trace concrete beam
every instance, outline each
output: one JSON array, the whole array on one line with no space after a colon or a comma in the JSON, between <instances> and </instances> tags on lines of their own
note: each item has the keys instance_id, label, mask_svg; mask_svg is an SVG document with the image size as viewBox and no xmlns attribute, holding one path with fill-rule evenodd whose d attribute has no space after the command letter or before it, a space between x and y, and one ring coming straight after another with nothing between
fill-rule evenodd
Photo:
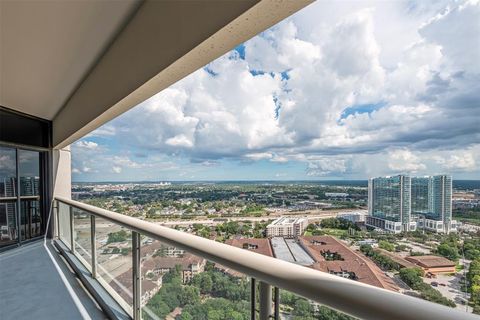
<instances>
[{"instance_id":1,"label":"concrete beam","mask_svg":"<svg viewBox=\"0 0 480 320\"><path fill-rule=\"evenodd\" d=\"M53 120L53 145L57 148L65 147L78 139L181 79L232 49L236 46L284 19L314 1L312 0L292 0L276 1L268 0L214 1L159 1L147 0L141 6L128 24L120 33L90 73Z\"/></svg>"}]
</instances>

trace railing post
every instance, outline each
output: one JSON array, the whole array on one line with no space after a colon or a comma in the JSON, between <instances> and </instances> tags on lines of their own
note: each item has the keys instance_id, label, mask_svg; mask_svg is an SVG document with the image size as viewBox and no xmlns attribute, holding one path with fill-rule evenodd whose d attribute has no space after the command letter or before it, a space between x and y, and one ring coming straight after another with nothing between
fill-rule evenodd
<instances>
[{"instance_id":1,"label":"railing post","mask_svg":"<svg viewBox=\"0 0 480 320\"><path fill-rule=\"evenodd\" d=\"M53 209L55 213L54 215L55 219L55 223L56 237L58 239L60 239L60 223L59 208L59 204L58 200L54 200L54 205ZM54 237L55 239L55 236Z\"/></svg>"},{"instance_id":2,"label":"railing post","mask_svg":"<svg viewBox=\"0 0 480 320\"><path fill-rule=\"evenodd\" d=\"M92 278L96 279L97 275L97 269L96 248L96 222L95 217L92 213L90 216L91 230L91 255L92 253L91 260L91 268Z\"/></svg>"},{"instance_id":3,"label":"railing post","mask_svg":"<svg viewBox=\"0 0 480 320\"><path fill-rule=\"evenodd\" d=\"M69 206L70 220L70 234L71 248L71 252L74 253L75 253L74 235L74 218L73 207L71 206Z\"/></svg>"},{"instance_id":4,"label":"railing post","mask_svg":"<svg viewBox=\"0 0 480 320\"><path fill-rule=\"evenodd\" d=\"M256 306L256 282L255 278L252 277L250 282L251 282L250 302L251 306L251 320L256 320L256 311L257 313Z\"/></svg>"},{"instance_id":5,"label":"railing post","mask_svg":"<svg viewBox=\"0 0 480 320\"><path fill-rule=\"evenodd\" d=\"M141 286L140 253L140 249L141 245L140 234L137 232L132 231L132 267L133 273L132 277L133 281L133 319L137 320L141 319Z\"/></svg>"},{"instance_id":6,"label":"railing post","mask_svg":"<svg viewBox=\"0 0 480 320\"><path fill-rule=\"evenodd\" d=\"M280 299L279 293L279 289L278 287L274 287L274 318L275 320L279 320L280 319L279 315Z\"/></svg>"},{"instance_id":7,"label":"railing post","mask_svg":"<svg viewBox=\"0 0 480 320\"><path fill-rule=\"evenodd\" d=\"M259 285L260 301L260 310L259 314L260 316L260 320L269 320L272 314L272 293L271 286L268 284L262 281L261 280Z\"/></svg>"}]
</instances>

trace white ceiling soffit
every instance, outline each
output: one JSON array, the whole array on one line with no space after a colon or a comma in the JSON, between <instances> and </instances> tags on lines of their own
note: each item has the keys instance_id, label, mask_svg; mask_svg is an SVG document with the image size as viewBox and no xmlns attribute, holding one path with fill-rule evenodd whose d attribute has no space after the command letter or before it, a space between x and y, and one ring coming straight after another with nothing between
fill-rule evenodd
<instances>
[{"instance_id":1,"label":"white ceiling soffit","mask_svg":"<svg viewBox=\"0 0 480 320\"><path fill-rule=\"evenodd\" d=\"M0 0L0 105L38 117L51 120L66 102L117 34L133 14L141 2L132 0L112 1L16 1Z\"/></svg>"}]
</instances>

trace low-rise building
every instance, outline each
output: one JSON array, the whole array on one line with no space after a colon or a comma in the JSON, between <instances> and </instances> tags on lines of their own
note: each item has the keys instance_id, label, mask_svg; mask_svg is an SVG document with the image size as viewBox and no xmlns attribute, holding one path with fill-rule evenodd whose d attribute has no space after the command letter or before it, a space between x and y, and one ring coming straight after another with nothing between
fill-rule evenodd
<instances>
[{"instance_id":1,"label":"low-rise building","mask_svg":"<svg viewBox=\"0 0 480 320\"><path fill-rule=\"evenodd\" d=\"M393 280L386 276L378 266L362 254L353 250L341 241L331 236L305 236L299 238L300 244L316 262L311 266L315 269L346 278L393 291L398 291L399 289Z\"/></svg>"},{"instance_id":2,"label":"low-rise building","mask_svg":"<svg viewBox=\"0 0 480 320\"><path fill-rule=\"evenodd\" d=\"M298 218L282 217L272 222L272 223L267 226L267 233L266 231L268 237L277 237L275 236L284 237L295 237L303 235L304 231L308 225L308 219L304 218Z\"/></svg>"},{"instance_id":3,"label":"low-rise building","mask_svg":"<svg viewBox=\"0 0 480 320\"><path fill-rule=\"evenodd\" d=\"M416 267L416 265L412 262L411 262L400 256L394 253L380 248L376 248L375 251L390 258L402 268L409 268Z\"/></svg>"},{"instance_id":4,"label":"low-rise building","mask_svg":"<svg viewBox=\"0 0 480 320\"><path fill-rule=\"evenodd\" d=\"M162 275L179 266L181 270L182 280L183 283L188 283L195 275L204 271L206 260L188 253L181 257L159 257L161 256L153 257L143 263L142 268L146 274L152 273L156 276Z\"/></svg>"},{"instance_id":5,"label":"low-rise building","mask_svg":"<svg viewBox=\"0 0 480 320\"><path fill-rule=\"evenodd\" d=\"M430 255L425 255L423 256L412 256L406 257L406 261L407 260L422 268L426 273L436 274L445 273L456 273L455 265L456 266L455 262L452 261L440 256Z\"/></svg>"},{"instance_id":6,"label":"low-rise building","mask_svg":"<svg viewBox=\"0 0 480 320\"><path fill-rule=\"evenodd\" d=\"M367 210L363 210L359 211L355 211L343 212L338 213L337 218L345 219L354 223L364 223L367 215L369 215L368 214Z\"/></svg>"}]
</instances>

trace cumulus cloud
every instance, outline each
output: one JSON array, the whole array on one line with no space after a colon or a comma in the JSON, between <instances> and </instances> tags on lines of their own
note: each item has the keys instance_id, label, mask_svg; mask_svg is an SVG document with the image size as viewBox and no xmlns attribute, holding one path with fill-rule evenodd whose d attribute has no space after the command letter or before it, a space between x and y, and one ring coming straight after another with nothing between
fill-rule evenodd
<instances>
[{"instance_id":1,"label":"cumulus cloud","mask_svg":"<svg viewBox=\"0 0 480 320\"><path fill-rule=\"evenodd\" d=\"M329 158L320 158L322 159L312 160L308 162L307 171L307 176L322 176L339 175L344 174L347 170L347 159Z\"/></svg>"},{"instance_id":2,"label":"cumulus cloud","mask_svg":"<svg viewBox=\"0 0 480 320\"><path fill-rule=\"evenodd\" d=\"M378 170L386 173L403 172L432 172L436 170L478 171L476 153L467 153L472 148L478 148L480 115L480 46L478 42L480 11L479 1L441 1L431 4L402 1L384 3L364 1L350 5L318 2L243 44L244 54L232 51L151 98L90 135L113 139L148 154L152 153L189 160L191 164L217 164L224 160L243 162L269 161L273 164L300 162L307 168L306 175L314 176L361 174L372 174L372 170L359 161L375 162ZM145 169L147 161L109 155L110 164L121 168ZM99 150L97 143L87 139L75 144L75 150ZM87 157L77 167L92 166ZM438 154L444 162L438 162Z\"/></svg>"},{"instance_id":3,"label":"cumulus cloud","mask_svg":"<svg viewBox=\"0 0 480 320\"><path fill-rule=\"evenodd\" d=\"M85 149L93 150L98 148L98 144L94 142L90 141L82 140L75 143L75 147Z\"/></svg>"},{"instance_id":4,"label":"cumulus cloud","mask_svg":"<svg viewBox=\"0 0 480 320\"><path fill-rule=\"evenodd\" d=\"M477 169L475 159L472 153L466 152L467 153L450 155L448 158L436 157L437 163L441 164L443 168L452 171L472 171Z\"/></svg>"},{"instance_id":5,"label":"cumulus cloud","mask_svg":"<svg viewBox=\"0 0 480 320\"><path fill-rule=\"evenodd\" d=\"M423 170L427 167L421 162L420 158L407 149L402 149L400 150L395 150L389 153L389 161L388 165L390 169L399 172L408 172L415 173L419 171Z\"/></svg>"}]
</instances>

